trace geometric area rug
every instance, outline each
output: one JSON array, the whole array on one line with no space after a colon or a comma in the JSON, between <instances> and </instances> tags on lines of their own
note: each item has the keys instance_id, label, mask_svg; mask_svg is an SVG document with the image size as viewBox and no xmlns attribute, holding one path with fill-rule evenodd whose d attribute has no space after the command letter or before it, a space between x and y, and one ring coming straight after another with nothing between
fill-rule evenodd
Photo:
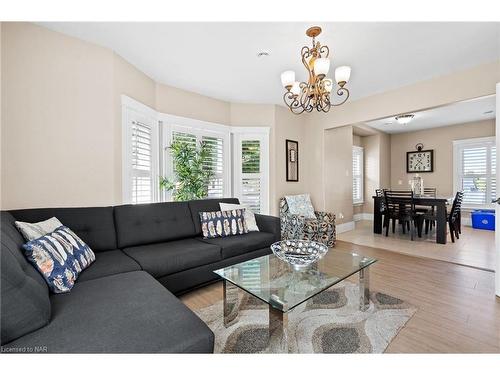
<instances>
[{"instance_id":1,"label":"geometric area rug","mask_svg":"<svg viewBox=\"0 0 500 375\"><path fill-rule=\"evenodd\" d=\"M370 295L370 307L366 312L359 311L359 286L349 281L344 281L315 296L288 313L288 338L291 351L295 353L383 353L389 344L414 314L417 309L404 301L380 292L372 291ZM240 303L238 321L227 329L223 326L222 305L222 301L194 312L211 328L215 335L214 353L268 353L268 305L246 293L240 293Z\"/></svg>"}]
</instances>

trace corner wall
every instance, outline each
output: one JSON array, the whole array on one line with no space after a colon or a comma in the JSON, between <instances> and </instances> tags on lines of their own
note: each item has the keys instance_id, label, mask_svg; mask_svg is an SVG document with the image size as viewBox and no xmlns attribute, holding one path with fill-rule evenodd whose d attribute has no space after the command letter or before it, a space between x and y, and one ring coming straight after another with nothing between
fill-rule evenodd
<instances>
[{"instance_id":1,"label":"corner wall","mask_svg":"<svg viewBox=\"0 0 500 375\"><path fill-rule=\"evenodd\" d=\"M307 191L307 148L305 144L304 117L291 114L285 108L273 105L244 104L230 103L158 83L110 50L30 23L1 23L1 74L3 79L1 90L1 146L1 209L45 207L114 205L122 203L122 147L121 95L125 94L160 112L212 122L237 126L267 126L271 127L270 152L270 207L273 214L278 212L278 198L284 195ZM299 141L301 175L298 183L285 182L285 137Z\"/></svg>"}]
</instances>

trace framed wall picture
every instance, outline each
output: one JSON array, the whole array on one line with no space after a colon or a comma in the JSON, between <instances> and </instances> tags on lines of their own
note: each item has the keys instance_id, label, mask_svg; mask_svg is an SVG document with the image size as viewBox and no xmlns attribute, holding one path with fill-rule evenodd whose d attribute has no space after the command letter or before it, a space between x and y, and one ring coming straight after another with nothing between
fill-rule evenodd
<instances>
[{"instance_id":1,"label":"framed wall picture","mask_svg":"<svg viewBox=\"0 0 500 375\"><path fill-rule=\"evenodd\" d=\"M417 151L411 151L407 152L406 161L406 165L407 173L416 173L433 172L434 160L434 155L433 150L423 150L423 145L421 144L416 145Z\"/></svg>"},{"instance_id":2,"label":"framed wall picture","mask_svg":"<svg viewBox=\"0 0 500 375\"><path fill-rule=\"evenodd\" d=\"M299 182L299 169L298 156L299 158L298 151L298 142L296 141L286 139L286 181L293 182Z\"/></svg>"}]
</instances>

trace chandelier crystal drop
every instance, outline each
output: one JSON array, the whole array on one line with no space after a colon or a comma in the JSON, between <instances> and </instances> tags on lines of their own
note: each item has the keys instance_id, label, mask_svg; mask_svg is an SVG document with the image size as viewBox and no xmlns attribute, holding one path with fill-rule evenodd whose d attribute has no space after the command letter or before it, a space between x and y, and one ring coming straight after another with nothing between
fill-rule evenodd
<instances>
[{"instance_id":1,"label":"chandelier crystal drop","mask_svg":"<svg viewBox=\"0 0 500 375\"><path fill-rule=\"evenodd\" d=\"M286 71L281 74L281 81L283 86L286 90L283 97L285 103L293 113L298 114L305 112L311 112L315 109L321 112L328 112L332 106L339 106L345 103L349 97L349 91L345 86L349 80L352 69L348 66L341 66L336 68L334 75L338 88L334 89L334 81L330 78L326 78L330 68L329 49L326 45L323 46L314 39L321 33L321 27L315 26L310 28L306 31L306 35L312 38L312 47L303 46L301 50L301 56L302 62L308 73L308 78L307 82L300 82L295 80L295 72L290 70ZM334 104L331 100L331 93L341 99Z\"/></svg>"}]
</instances>

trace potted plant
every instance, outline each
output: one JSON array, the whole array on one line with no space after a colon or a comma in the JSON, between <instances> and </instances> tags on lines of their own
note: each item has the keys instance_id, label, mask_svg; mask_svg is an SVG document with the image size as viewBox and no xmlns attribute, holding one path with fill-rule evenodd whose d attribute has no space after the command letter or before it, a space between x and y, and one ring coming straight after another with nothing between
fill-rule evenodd
<instances>
[{"instance_id":1,"label":"potted plant","mask_svg":"<svg viewBox=\"0 0 500 375\"><path fill-rule=\"evenodd\" d=\"M166 177L160 176L160 189L172 192L172 199L175 201L184 201L205 198L208 194L208 187L210 180L214 174L213 169L206 167L212 159L215 151L212 145L203 141L199 143L199 148L194 144L174 140L170 145L169 150L173 160L173 171L174 177L171 179Z\"/></svg>"}]
</instances>

